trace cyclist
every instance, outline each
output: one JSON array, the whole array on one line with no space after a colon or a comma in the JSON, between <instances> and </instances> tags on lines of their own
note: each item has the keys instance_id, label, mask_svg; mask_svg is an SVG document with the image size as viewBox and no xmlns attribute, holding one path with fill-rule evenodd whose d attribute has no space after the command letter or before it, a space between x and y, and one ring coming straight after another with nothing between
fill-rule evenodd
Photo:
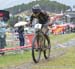
<instances>
[{"instance_id":1,"label":"cyclist","mask_svg":"<svg viewBox=\"0 0 75 69\"><path fill-rule=\"evenodd\" d=\"M47 35L48 31L49 19L50 19L48 14L46 13L48 12L43 11L39 5L35 5L37 6L32 7L32 12L33 12L30 19L30 25L32 25L32 23L35 18L39 20L38 21L41 25L42 23L42 31L43 31L46 38L48 39L49 37Z\"/></svg>"}]
</instances>

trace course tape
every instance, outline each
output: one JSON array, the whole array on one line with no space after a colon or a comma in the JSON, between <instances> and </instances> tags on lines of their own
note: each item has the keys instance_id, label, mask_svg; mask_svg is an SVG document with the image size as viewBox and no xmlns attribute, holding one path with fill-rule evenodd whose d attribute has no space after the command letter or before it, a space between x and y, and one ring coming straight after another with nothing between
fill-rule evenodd
<instances>
[{"instance_id":1,"label":"course tape","mask_svg":"<svg viewBox=\"0 0 75 69\"><path fill-rule=\"evenodd\" d=\"M31 44L30 45L24 46L18 46L14 48L8 48L0 49L0 52L9 51L21 49L27 48L31 48L32 47Z\"/></svg>"}]
</instances>

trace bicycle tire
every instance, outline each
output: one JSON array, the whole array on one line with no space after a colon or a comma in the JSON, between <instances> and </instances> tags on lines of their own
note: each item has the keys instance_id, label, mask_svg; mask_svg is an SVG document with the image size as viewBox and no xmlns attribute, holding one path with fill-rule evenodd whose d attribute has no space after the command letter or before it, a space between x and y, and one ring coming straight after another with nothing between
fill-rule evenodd
<instances>
[{"instance_id":1,"label":"bicycle tire","mask_svg":"<svg viewBox=\"0 0 75 69\"><path fill-rule=\"evenodd\" d=\"M47 59L50 57L51 46L49 38L45 38L44 41L44 46L46 49L44 51L44 58ZM48 49L48 54L47 52ZM46 43L46 41L47 41L47 42ZM48 45L47 46L47 44L48 44ZM48 48L47 49L47 47L48 47Z\"/></svg>"},{"instance_id":2,"label":"bicycle tire","mask_svg":"<svg viewBox=\"0 0 75 69\"><path fill-rule=\"evenodd\" d=\"M35 50L35 44L37 40L37 38L40 38L36 36L34 38L32 43L32 58L33 58L33 60L35 63L38 63L40 59L40 56L41 56L41 49L40 48L38 48L38 51L37 52L38 52L38 57L37 57L35 52L37 51ZM37 41L37 45L39 45ZM39 46L38 47L39 47Z\"/></svg>"}]
</instances>

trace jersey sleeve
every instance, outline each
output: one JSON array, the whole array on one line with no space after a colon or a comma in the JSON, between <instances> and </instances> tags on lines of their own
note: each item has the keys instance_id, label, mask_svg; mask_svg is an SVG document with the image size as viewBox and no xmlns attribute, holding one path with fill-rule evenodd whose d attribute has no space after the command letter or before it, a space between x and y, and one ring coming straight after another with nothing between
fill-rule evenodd
<instances>
[{"instance_id":1,"label":"jersey sleeve","mask_svg":"<svg viewBox=\"0 0 75 69\"><path fill-rule=\"evenodd\" d=\"M33 18L34 18L32 14L30 18L30 22L32 25Z\"/></svg>"}]
</instances>

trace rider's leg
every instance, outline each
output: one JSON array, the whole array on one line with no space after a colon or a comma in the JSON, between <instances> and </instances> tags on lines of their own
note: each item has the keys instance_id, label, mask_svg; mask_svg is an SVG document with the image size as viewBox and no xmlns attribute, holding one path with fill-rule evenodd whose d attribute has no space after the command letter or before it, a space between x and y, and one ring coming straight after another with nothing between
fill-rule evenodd
<instances>
[{"instance_id":1,"label":"rider's leg","mask_svg":"<svg viewBox=\"0 0 75 69\"><path fill-rule=\"evenodd\" d=\"M48 35L46 34L44 34L44 35L48 41L49 44L50 42L50 40Z\"/></svg>"},{"instance_id":2,"label":"rider's leg","mask_svg":"<svg viewBox=\"0 0 75 69\"><path fill-rule=\"evenodd\" d=\"M46 25L43 25L42 30L44 34L44 35L48 41L49 44L50 42L50 40L48 34L49 36L48 31L49 33L48 24L44 24Z\"/></svg>"}]
</instances>

